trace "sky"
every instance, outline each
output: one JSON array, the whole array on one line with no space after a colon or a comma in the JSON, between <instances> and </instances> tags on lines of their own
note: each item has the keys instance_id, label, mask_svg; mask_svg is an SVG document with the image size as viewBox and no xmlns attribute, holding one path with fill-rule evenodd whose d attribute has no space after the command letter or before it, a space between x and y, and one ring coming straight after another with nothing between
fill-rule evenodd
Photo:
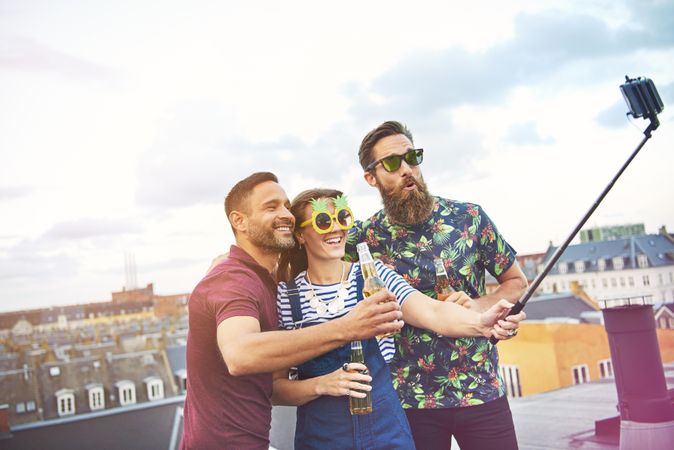
<instances>
[{"instance_id":1,"label":"sky","mask_svg":"<svg viewBox=\"0 0 674 450\"><path fill-rule=\"evenodd\" d=\"M648 121L629 118L619 87L626 75L652 78L666 107L659 117L662 124L590 219L588 226L641 223L653 234L663 225L674 231L674 188L671 180L674 163L674 3L665 1L387 1L326 3L307 1L64 1L0 0L0 311L109 300L112 292L126 286L124 254L134 254L139 287L153 282L156 294L188 293L204 275L213 257L226 251L234 240L223 210L223 197L236 182L255 171L275 171L290 198L313 186L343 189L357 217L366 218L382 207L377 191L366 184L356 158L361 139L368 131L386 120L400 120L413 131L415 146L425 148L422 172L432 194L480 204L519 254L542 252L561 244L641 140Z\"/></svg>"}]
</instances>

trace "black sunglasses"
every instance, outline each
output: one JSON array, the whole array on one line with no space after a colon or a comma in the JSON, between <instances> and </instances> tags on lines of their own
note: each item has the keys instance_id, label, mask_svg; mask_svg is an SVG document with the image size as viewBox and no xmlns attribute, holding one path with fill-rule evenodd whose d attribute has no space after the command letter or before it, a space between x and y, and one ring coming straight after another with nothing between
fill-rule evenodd
<instances>
[{"instance_id":1,"label":"black sunglasses","mask_svg":"<svg viewBox=\"0 0 674 450\"><path fill-rule=\"evenodd\" d=\"M416 166L422 163L423 159L423 149L410 149L405 153L401 155L391 155L373 162L365 168L367 172L371 171L380 163L387 172L393 172L399 169L403 159L404 159L407 164L411 166Z\"/></svg>"}]
</instances>

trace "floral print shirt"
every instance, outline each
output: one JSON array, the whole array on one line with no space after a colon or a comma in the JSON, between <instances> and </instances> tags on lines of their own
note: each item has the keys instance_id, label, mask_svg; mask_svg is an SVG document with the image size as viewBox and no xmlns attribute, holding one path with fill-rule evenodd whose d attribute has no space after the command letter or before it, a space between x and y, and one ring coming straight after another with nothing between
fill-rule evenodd
<instances>
[{"instance_id":1,"label":"floral print shirt","mask_svg":"<svg viewBox=\"0 0 674 450\"><path fill-rule=\"evenodd\" d=\"M497 277L509 268L515 260L516 253L498 232L494 224L479 205L435 197L433 213L426 222L414 225L391 224L382 210L364 222L357 222L350 232L347 243L347 258L356 258L355 245L360 242L367 242L373 257L392 267L407 280L409 284L425 294L436 298L434 258L442 258L452 287L457 291L465 291L472 299L485 295L485 270ZM486 338L451 338L406 324L396 338L396 353L390 364L394 386L397 390L403 408L441 408L471 406L495 400L505 394L505 387L497 368L498 358L496 347L491 345Z\"/></svg>"}]
</instances>

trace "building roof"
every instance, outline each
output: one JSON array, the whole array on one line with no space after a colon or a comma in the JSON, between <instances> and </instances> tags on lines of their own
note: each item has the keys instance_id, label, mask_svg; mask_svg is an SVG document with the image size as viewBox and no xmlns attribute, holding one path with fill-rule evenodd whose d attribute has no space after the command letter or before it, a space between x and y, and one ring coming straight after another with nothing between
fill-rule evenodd
<instances>
[{"instance_id":1,"label":"building roof","mask_svg":"<svg viewBox=\"0 0 674 450\"><path fill-rule=\"evenodd\" d=\"M623 257L623 270L639 268L637 262L638 255L645 255L648 259L649 267L674 266L674 242L668 236L657 234L649 234L630 238L601 241L594 241L572 245L566 249L550 272L550 274L559 274L559 263L564 262L568 264L568 273L575 273L574 263L578 261L586 262L584 272L599 272L597 260L604 259L606 263L606 270L613 270L612 258L617 257ZM545 263L552 257L557 248L551 246L547 251L544 258Z\"/></svg>"},{"instance_id":2,"label":"building roof","mask_svg":"<svg viewBox=\"0 0 674 450\"><path fill-rule=\"evenodd\" d=\"M113 448L135 449L168 448L170 441L177 407L182 406L184 395L151 402L110 409L62 418L15 426L11 426L11 435L0 440L0 446L5 450L22 449L46 449L55 450L87 447L104 449Z\"/></svg>"},{"instance_id":3,"label":"building roof","mask_svg":"<svg viewBox=\"0 0 674 450\"><path fill-rule=\"evenodd\" d=\"M166 352L170 367L171 367L172 373L176 374L180 371L186 371L186 346L173 346L166 348Z\"/></svg>"},{"instance_id":4,"label":"building roof","mask_svg":"<svg viewBox=\"0 0 674 450\"><path fill-rule=\"evenodd\" d=\"M584 321L585 313L596 312L596 309L591 306L585 301L579 297L569 292L562 292L564 293L546 294L531 297L526 305L525 310L527 316L527 320L548 320L556 318L566 318L575 319L579 321Z\"/></svg>"},{"instance_id":5,"label":"building roof","mask_svg":"<svg viewBox=\"0 0 674 450\"><path fill-rule=\"evenodd\" d=\"M580 448L589 450L600 449L618 449L617 437L597 437L594 431L595 421L617 416L617 393L614 379L603 379L584 384L514 399L509 399L519 444L520 450L559 449ZM668 389L674 388L674 364L665 364L665 373Z\"/></svg>"}]
</instances>

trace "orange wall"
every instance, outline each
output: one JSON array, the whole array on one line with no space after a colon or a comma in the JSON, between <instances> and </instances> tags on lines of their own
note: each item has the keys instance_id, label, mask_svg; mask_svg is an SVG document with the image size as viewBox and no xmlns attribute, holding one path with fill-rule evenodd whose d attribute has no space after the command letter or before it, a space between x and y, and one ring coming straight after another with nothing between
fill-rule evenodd
<instances>
[{"instance_id":1,"label":"orange wall","mask_svg":"<svg viewBox=\"0 0 674 450\"><path fill-rule=\"evenodd\" d=\"M587 363L591 380L599 378L598 360L610 358L610 353L606 333L603 326L590 324L532 323L524 322L521 326L517 338L499 344L500 363L517 365L519 372L522 395L528 395L555 389L573 384L571 367Z\"/></svg>"},{"instance_id":2,"label":"orange wall","mask_svg":"<svg viewBox=\"0 0 674 450\"><path fill-rule=\"evenodd\" d=\"M573 385L572 367L581 364L587 364L590 375L590 381L600 379L599 360L611 358L606 331L602 325L586 324L536 323L524 322L520 327L520 331L516 338L498 344L499 363L518 366L522 395L529 395ZM674 330L657 329L657 336L663 363L674 361Z\"/></svg>"},{"instance_id":3,"label":"orange wall","mask_svg":"<svg viewBox=\"0 0 674 450\"><path fill-rule=\"evenodd\" d=\"M663 363L674 362L674 329L657 329L657 336L660 348L661 355Z\"/></svg>"},{"instance_id":4,"label":"orange wall","mask_svg":"<svg viewBox=\"0 0 674 450\"><path fill-rule=\"evenodd\" d=\"M517 338L499 343L500 364L518 366L522 395L529 395L573 385L572 366L587 364L591 381L600 379L599 361L610 357L607 333L602 325L588 324L533 323L524 322L521 326ZM664 330L658 329L657 333L663 362L674 362L674 330Z\"/></svg>"}]
</instances>

